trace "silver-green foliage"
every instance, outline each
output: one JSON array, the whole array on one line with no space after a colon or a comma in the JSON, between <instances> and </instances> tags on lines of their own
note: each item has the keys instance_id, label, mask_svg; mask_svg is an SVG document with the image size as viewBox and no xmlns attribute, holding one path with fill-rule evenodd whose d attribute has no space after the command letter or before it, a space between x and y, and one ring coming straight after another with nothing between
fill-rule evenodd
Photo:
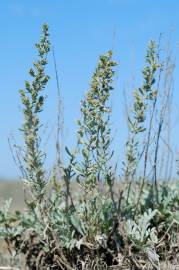
<instances>
[{"instance_id":1,"label":"silver-green foliage","mask_svg":"<svg viewBox=\"0 0 179 270\"><path fill-rule=\"evenodd\" d=\"M112 60L112 52L110 51L105 55L101 56L98 64L92 79L90 90L88 91L85 99L81 103L82 119L78 121L79 128L78 131L78 146L82 155L82 160L78 163L77 170L77 176L79 181L82 182L84 181L86 188L93 189L94 185L98 184L102 181L106 182L110 185L110 176L106 173L109 172L110 173L108 165L110 160L111 160L112 154L110 150L111 139L110 134L111 133L110 122L109 123L110 118L111 108L109 104L109 100L111 92L113 89L113 85L114 67L116 66L116 62Z\"/></svg>"},{"instance_id":2,"label":"silver-green foliage","mask_svg":"<svg viewBox=\"0 0 179 270\"><path fill-rule=\"evenodd\" d=\"M150 246L158 243L158 240L156 228L152 226L151 228L151 222L153 218L154 218L156 214L161 214L156 210L147 209L149 210L142 215L141 215L136 222L132 220L128 220L126 224L126 228L127 234L130 239L137 247L144 248L145 244L146 246Z\"/></svg>"},{"instance_id":3,"label":"silver-green foliage","mask_svg":"<svg viewBox=\"0 0 179 270\"><path fill-rule=\"evenodd\" d=\"M24 157L25 167L25 175L26 179L29 183L31 188L32 194L35 200L41 201L43 197L46 183L45 178L45 174L43 166L44 160L44 154L40 148L40 137L39 132L41 125L39 117L39 113L43 110L44 100L44 95L40 93L45 89L45 88L50 77L45 73L45 69L48 62L47 60L47 56L50 50L50 45L48 29L48 25L44 24L42 28L42 36L39 43L36 44L36 48L38 52L38 59L33 63L33 67L28 71L33 81L25 81L25 90L20 90L21 100L24 107L23 111L24 119L24 123L22 129L23 134L25 143L25 153Z\"/></svg>"},{"instance_id":4,"label":"silver-green foliage","mask_svg":"<svg viewBox=\"0 0 179 270\"><path fill-rule=\"evenodd\" d=\"M134 175L135 173L140 159L141 151L140 145L141 141L141 135L146 129L146 119L150 103L150 102L155 100L157 94L157 90L156 81L158 72L161 67L158 57L157 46L154 41L150 41L147 51L145 59L146 59L146 65L142 71L143 77L143 81L142 86L134 90L134 101L131 114L128 118L129 128L129 138L126 144L126 167L125 171L127 179Z\"/></svg>"}]
</instances>

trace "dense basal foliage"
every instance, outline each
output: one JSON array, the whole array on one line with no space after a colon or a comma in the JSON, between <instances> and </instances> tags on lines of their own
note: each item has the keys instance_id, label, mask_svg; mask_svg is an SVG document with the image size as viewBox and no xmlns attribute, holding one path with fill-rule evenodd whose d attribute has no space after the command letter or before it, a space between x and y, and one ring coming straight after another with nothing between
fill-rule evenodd
<instances>
[{"instance_id":1,"label":"dense basal foliage","mask_svg":"<svg viewBox=\"0 0 179 270\"><path fill-rule=\"evenodd\" d=\"M9 200L4 205L0 210L0 238L6 242L8 250L21 269L55 269L63 270L82 269L160 269L160 262L166 259L171 262L178 257L179 233L179 187L177 181L161 181L157 169L159 162L159 144L171 93L171 88L167 87L172 68L171 63L160 60L157 46L155 42L151 41L148 47L146 57L146 64L142 73L143 77L142 86L134 90L133 104L128 116L129 134L126 145L126 155L122 173L122 179L119 183L113 154L110 117L112 109L110 105L110 96L113 89L113 82L117 63L113 60L111 51L100 57L89 88L85 98L81 103L81 119L76 122L78 126L76 148L72 151L66 146L68 161L66 165L61 162L56 165L49 181L45 170L44 161L45 154L40 148L41 138L40 134L41 126L39 115L43 108L45 97L42 91L47 85L49 77L45 72L45 68L48 62L47 58L51 48L47 24L42 27L42 37L36 46L38 53L38 59L33 64L33 68L29 71L32 81L25 81L25 90L21 90L20 94L23 107L24 123L21 130L24 138L24 148L21 162L22 178L24 182L26 211L11 213ZM57 168L61 173L58 180ZM161 95L166 97L160 100ZM165 84L161 85L164 79Z\"/></svg>"}]
</instances>

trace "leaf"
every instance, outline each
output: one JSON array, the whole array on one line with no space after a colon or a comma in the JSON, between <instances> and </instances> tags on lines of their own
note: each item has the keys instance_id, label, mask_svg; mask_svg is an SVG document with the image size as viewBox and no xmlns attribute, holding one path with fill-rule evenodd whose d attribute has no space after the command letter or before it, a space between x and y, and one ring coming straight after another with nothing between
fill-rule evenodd
<instances>
[{"instance_id":1,"label":"leaf","mask_svg":"<svg viewBox=\"0 0 179 270\"><path fill-rule=\"evenodd\" d=\"M81 222L75 215L71 215L70 218L70 220L72 224L79 234L80 233L83 237L85 234L82 229Z\"/></svg>"}]
</instances>

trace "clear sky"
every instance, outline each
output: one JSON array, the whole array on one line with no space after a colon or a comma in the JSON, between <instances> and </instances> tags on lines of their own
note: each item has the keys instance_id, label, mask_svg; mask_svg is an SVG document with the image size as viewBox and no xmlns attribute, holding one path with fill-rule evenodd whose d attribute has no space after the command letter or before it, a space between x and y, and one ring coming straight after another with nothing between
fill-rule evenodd
<instances>
[{"instance_id":1,"label":"clear sky","mask_svg":"<svg viewBox=\"0 0 179 270\"><path fill-rule=\"evenodd\" d=\"M139 80L140 71L143 66L143 59L147 43L151 39L157 39L162 32L165 40L169 40L177 58L179 39L179 0L173 0L50 0L0 0L0 31L1 35L0 50L0 91L1 95L0 112L0 177L12 178L17 177L19 173L13 162L6 137L13 133L19 143L21 141L18 130L21 125L22 120L18 90L24 86L24 80L28 79L28 70L36 56L34 45L38 40L42 23L47 22L50 28L51 40L55 48L61 88L64 102L65 127L64 144L74 145L75 120L79 117L79 104L89 86L90 77L94 69L99 55L110 49L114 49L114 57L119 63L112 102L114 109L113 121L118 134L115 139L116 152L122 152L122 144L126 135L126 126L124 112L123 90L132 91L132 85ZM52 58L50 57L48 68L51 80L46 90L48 98L43 115L44 123L48 123L48 130L44 136L48 136L55 123L57 99ZM179 83L178 74L178 68L175 70L175 82L174 105L177 109L179 101L178 87ZM54 147L53 140L53 133L50 140L46 147L49 154L49 167L53 162ZM177 143L179 130L174 126L174 150L178 147Z\"/></svg>"}]
</instances>

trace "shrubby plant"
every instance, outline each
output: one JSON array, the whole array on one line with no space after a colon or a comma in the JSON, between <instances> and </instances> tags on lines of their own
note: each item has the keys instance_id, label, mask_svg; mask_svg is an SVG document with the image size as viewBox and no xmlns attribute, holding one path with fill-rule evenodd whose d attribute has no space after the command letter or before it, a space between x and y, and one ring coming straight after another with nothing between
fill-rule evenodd
<instances>
[{"instance_id":1,"label":"shrubby plant","mask_svg":"<svg viewBox=\"0 0 179 270\"><path fill-rule=\"evenodd\" d=\"M49 79L45 71L50 47L48 27L45 23L42 28L42 37L36 46L38 53L38 58L29 72L32 80L25 82L25 90L20 91L21 101L23 105L24 122L22 128L24 140L24 147L22 159L23 165L22 175L26 194L26 211L11 213L9 200L4 205L0 210L0 238L6 242L8 249L13 257L23 261L28 269L55 269L64 270L81 269L85 270L100 269L120 269L124 267L132 269L160 269L160 261L166 257L170 260L178 253L179 195L178 182L159 182L156 171L156 163L159 159L158 148L165 116L165 110L168 100L162 106L159 123L154 122L158 117L161 75L166 64L160 61L156 44L153 40L149 44L146 56L146 65L143 71L143 85L134 91L132 111L128 118L129 124L129 136L126 146L126 158L124 179L122 183L118 183L116 167L113 160L112 139L110 117L112 109L110 105L110 98L113 87L116 63L113 59L111 51L100 57L91 81L90 88L81 103L81 118L77 122L77 143L74 151L66 147L68 162L64 165L61 161L56 163L49 180L44 166L45 154L40 147L41 136L40 131L41 126L40 113L43 109L45 98L44 91ZM152 171L155 176L151 181L147 174L150 152L153 146L155 155ZM139 169L143 160L142 173L136 173ZM58 179L57 168L61 173L61 180ZM157 134L153 129L155 123L157 127ZM168 97L170 97L170 89L167 89ZM141 145L144 139L143 150ZM118 193L113 191L120 189Z\"/></svg>"}]
</instances>

